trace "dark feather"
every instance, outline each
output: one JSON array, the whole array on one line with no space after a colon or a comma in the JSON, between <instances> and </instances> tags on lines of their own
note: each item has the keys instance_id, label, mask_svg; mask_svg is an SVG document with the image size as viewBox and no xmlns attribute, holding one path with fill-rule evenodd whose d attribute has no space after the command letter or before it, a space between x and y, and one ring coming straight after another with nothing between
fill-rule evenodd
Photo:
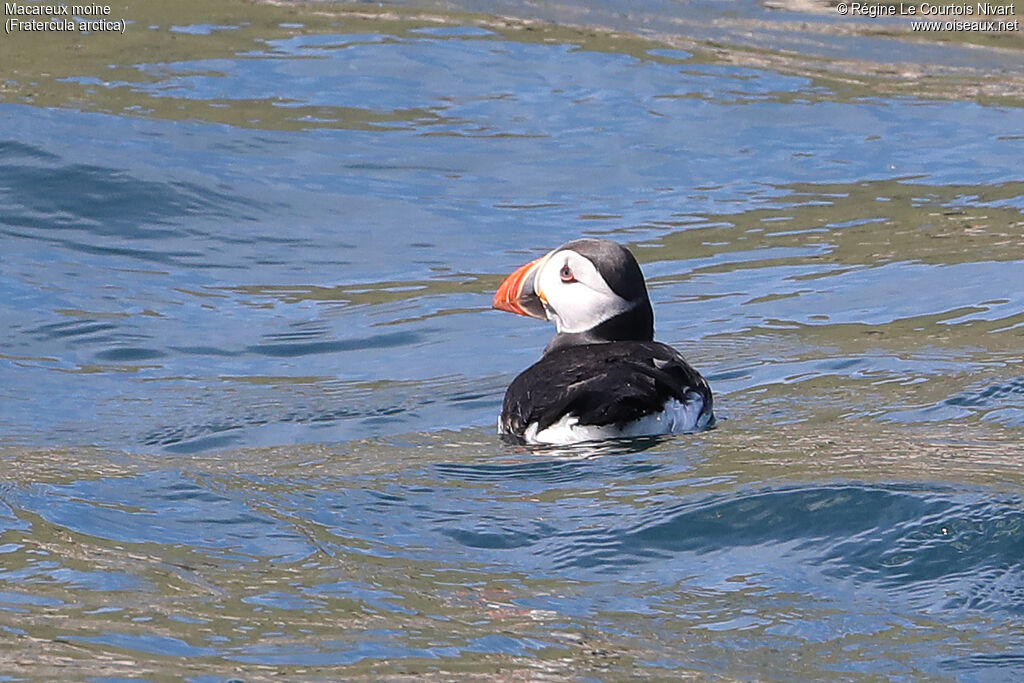
<instances>
[{"instance_id":1,"label":"dark feather","mask_svg":"<svg viewBox=\"0 0 1024 683\"><path fill-rule=\"evenodd\" d=\"M662 411L668 400L690 401L694 392L704 400L703 412L710 415L712 411L712 394L705 380L671 347L654 341L620 341L616 342L576 345L550 350L535 364L518 376L508 388L504 401L500 424L503 433L522 439L528 425L537 422L539 431L547 428L566 415L575 415L580 425L615 425L619 427L650 414Z\"/></svg>"}]
</instances>

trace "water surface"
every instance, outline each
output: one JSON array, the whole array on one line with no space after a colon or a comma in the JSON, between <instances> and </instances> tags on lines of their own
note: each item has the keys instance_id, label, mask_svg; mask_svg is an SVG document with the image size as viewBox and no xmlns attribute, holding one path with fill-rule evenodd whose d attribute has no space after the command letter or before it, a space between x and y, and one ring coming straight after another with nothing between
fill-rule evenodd
<instances>
[{"instance_id":1,"label":"water surface","mask_svg":"<svg viewBox=\"0 0 1024 683\"><path fill-rule=\"evenodd\" d=\"M0 48L10 73L0 94L0 314L5 322L0 350L0 674L45 680L72 670L97 679L249 680L431 674L502 678L680 676L774 679L890 676L985 680L1019 678L1024 604L1021 436L1024 419L1023 128L1014 77L1004 78L998 98L978 95L1020 60L1019 44L941 45L840 21L825 10L703 3L670 8L539 4L532 19L512 2L487 15L468 2L456 10L218 3L176 9L128 5L126 36L14 37ZM659 338L680 349L713 383L720 428L696 436L536 451L500 443L493 428L507 382L537 358L552 331L546 325L489 310L492 291L514 267L580 235L610 237L633 248L649 280ZM897 84L868 61L926 62L938 53L948 73ZM78 57L51 50L64 39Z\"/></svg>"}]
</instances>

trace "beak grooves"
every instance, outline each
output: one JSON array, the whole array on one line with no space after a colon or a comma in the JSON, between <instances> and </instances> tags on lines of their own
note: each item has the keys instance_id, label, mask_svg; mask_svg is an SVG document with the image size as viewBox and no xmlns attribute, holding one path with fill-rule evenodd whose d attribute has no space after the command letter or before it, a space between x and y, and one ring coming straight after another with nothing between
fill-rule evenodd
<instances>
[{"instance_id":1,"label":"beak grooves","mask_svg":"<svg viewBox=\"0 0 1024 683\"><path fill-rule=\"evenodd\" d=\"M521 315L542 319L546 319L542 306L538 305L538 299L543 303L543 295L535 290L534 278L548 256L544 256L524 265L517 269L502 282L495 295L493 302L493 308Z\"/></svg>"}]
</instances>

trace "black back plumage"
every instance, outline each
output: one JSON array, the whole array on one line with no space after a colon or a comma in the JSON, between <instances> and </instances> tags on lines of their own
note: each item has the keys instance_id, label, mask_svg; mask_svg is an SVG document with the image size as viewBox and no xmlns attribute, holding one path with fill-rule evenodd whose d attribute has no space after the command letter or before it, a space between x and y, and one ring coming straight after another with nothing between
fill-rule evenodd
<instances>
[{"instance_id":1,"label":"black back plumage","mask_svg":"<svg viewBox=\"0 0 1024 683\"><path fill-rule=\"evenodd\" d=\"M712 415L712 393L706 381L671 347L654 341L623 341L570 346L548 351L542 359L519 375L507 389L501 416L501 433L522 440L529 424L536 423L538 431L542 431L566 415L576 416L580 425L614 425L618 427L663 409L667 400L675 399L686 404L699 396L703 403L702 413Z\"/></svg>"}]
</instances>

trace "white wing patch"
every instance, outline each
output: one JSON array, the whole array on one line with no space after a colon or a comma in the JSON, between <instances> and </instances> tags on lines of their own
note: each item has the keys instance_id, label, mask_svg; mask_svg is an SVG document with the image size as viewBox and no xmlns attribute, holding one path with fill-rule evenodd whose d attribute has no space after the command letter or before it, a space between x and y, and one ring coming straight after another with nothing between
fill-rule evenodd
<instances>
[{"instance_id":1,"label":"white wing patch","mask_svg":"<svg viewBox=\"0 0 1024 683\"><path fill-rule=\"evenodd\" d=\"M538 431L537 423L532 423L525 429L524 438L527 443L561 445L581 442L697 431L708 426L710 415L702 415L704 404L703 398L699 393L690 391L686 393L687 403L673 399L667 402L662 412L653 413L626 424L621 429L613 425L578 425L579 417L572 415L564 416L546 429Z\"/></svg>"}]
</instances>

